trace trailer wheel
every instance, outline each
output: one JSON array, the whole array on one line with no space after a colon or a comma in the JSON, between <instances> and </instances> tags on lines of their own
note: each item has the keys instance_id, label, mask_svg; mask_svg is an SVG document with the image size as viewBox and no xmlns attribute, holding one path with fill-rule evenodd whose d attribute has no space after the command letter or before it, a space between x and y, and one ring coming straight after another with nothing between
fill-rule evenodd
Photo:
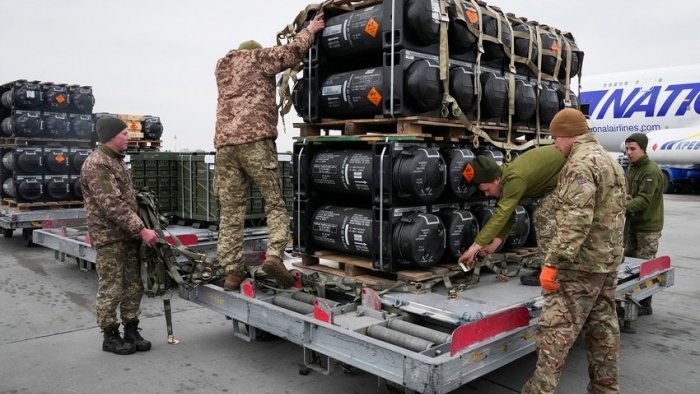
<instances>
[{"instance_id":1,"label":"trailer wheel","mask_svg":"<svg viewBox=\"0 0 700 394\"><path fill-rule=\"evenodd\" d=\"M15 229L3 229L2 231L4 239L5 238L10 238L13 236L14 230Z\"/></svg>"},{"instance_id":2,"label":"trailer wheel","mask_svg":"<svg viewBox=\"0 0 700 394\"><path fill-rule=\"evenodd\" d=\"M33 235L33 229L29 228L25 228L22 230L22 234L24 241L24 243L26 247L31 247L35 245L33 242L32 233Z\"/></svg>"}]
</instances>

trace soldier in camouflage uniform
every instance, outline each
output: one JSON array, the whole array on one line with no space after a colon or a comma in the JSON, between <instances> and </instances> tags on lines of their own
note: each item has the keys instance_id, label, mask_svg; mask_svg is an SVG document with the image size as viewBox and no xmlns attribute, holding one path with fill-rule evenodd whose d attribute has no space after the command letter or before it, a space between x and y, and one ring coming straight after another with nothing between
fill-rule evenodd
<instances>
[{"instance_id":1,"label":"soldier in camouflage uniform","mask_svg":"<svg viewBox=\"0 0 700 394\"><path fill-rule=\"evenodd\" d=\"M460 258L459 262L468 266L472 264L476 253L494 253L507 237L514 223L514 211L522 198L541 198L534 215L538 246L548 244L553 235L550 224L553 213L550 195L557 183L560 171L566 160L560 151L555 146L546 146L529 150L510 163L504 164L502 168L493 160L484 156L478 156L474 162L467 165L462 175L468 183L479 183L479 188L489 197L498 197L497 210L485 226L481 229L474 242ZM540 285L537 276L526 275L521 278L522 283L528 285Z\"/></svg>"},{"instance_id":2,"label":"soldier in camouflage uniform","mask_svg":"<svg viewBox=\"0 0 700 394\"><path fill-rule=\"evenodd\" d=\"M88 228L91 241L97 252L96 265L98 284L96 307L98 325L104 333L103 350L117 354L129 354L138 351L150 350L151 343L141 337L138 326L143 286L140 275L140 267L137 256L141 241L151 246L158 242L158 235L152 230L146 229L137 214L138 210L134 189L127 169L123 161L129 138L126 124L117 118L106 116L98 119L96 126L98 137L101 144L85 161L81 170L81 183L87 215ZM116 309L119 308L124 327L124 339L120 335Z\"/></svg>"},{"instance_id":3,"label":"soldier in camouflage uniform","mask_svg":"<svg viewBox=\"0 0 700 394\"><path fill-rule=\"evenodd\" d=\"M568 108L557 113L550 125L550 133L555 139L555 144L568 158L562 170L553 196L556 209L556 230L552 241L547 247L540 280L543 288L544 303L538 325L536 371L523 388L522 393L555 393L567 355L582 330L589 363L588 393L618 393L619 328L615 302L618 269L623 257L623 237L625 221L626 180L622 169L608 154L589 131L584 115L578 110Z\"/></svg>"},{"instance_id":4,"label":"soldier in camouflage uniform","mask_svg":"<svg viewBox=\"0 0 700 394\"><path fill-rule=\"evenodd\" d=\"M214 145L217 150L214 188L220 203L220 228L217 252L219 263L226 273L224 284L224 290L237 290L245 277L243 255L243 236L248 186L251 179L258 186L264 199L269 235L267 256L262 269L282 287L291 287L295 280L283 265L282 256L289 239L289 218L283 198L277 166L277 151L275 141L277 134L277 117L275 97L275 75L300 63L304 53L311 47L315 34L325 27L322 14L318 14L288 45L264 48L254 41L247 41L241 44L238 50L232 50L217 62L215 73L218 90L217 117Z\"/></svg>"},{"instance_id":5,"label":"soldier in camouflage uniform","mask_svg":"<svg viewBox=\"0 0 700 394\"><path fill-rule=\"evenodd\" d=\"M644 133L634 133L627 138L625 142L626 153L629 160L629 167L627 176L629 200L627 204L627 224L625 238L625 255L645 259L652 259L656 257L664 219L663 190L664 176L657 164L650 160L646 153L648 138ZM639 315L652 315L652 296L640 301ZM631 322L625 321L623 331L632 333L636 331L631 326Z\"/></svg>"}]
</instances>

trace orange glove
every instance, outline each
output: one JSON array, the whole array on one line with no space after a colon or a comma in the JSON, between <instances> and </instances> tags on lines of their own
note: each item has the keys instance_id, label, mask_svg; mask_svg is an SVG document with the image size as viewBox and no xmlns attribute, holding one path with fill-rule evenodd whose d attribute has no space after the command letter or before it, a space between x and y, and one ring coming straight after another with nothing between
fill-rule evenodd
<instances>
[{"instance_id":1,"label":"orange glove","mask_svg":"<svg viewBox=\"0 0 700 394\"><path fill-rule=\"evenodd\" d=\"M542 288L548 292L552 293L558 290L560 286L556 280L557 274L557 270L555 267L544 265L542 268L541 273L539 277Z\"/></svg>"}]
</instances>

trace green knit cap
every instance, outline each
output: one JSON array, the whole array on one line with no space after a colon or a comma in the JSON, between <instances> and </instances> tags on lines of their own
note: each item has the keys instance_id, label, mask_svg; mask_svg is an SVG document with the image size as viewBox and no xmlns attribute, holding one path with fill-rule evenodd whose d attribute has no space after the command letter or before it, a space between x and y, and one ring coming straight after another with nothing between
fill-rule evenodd
<instances>
[{"instance_id":1,"label":"green knit cap","mask_svg":"<svg viewBox=\"0 0 700 394\"><path fill-rule=\"evenodd\" d=\"M642 133L635 133L631 135L624 141L627 142L636 142L642 150L646 152L647 147L648 143L648 138L646 134Z\"/></svg>"},{"instance_id":2,"label":"green knit cap","mask_svg":"<svg viewBox=\"0 0 700 394\"><path fill-rule=\"evenodd\" d=\"M241 43L238 48L240 50L250 50L255 49L262 48L261 44L254 40L249 40Z\"/></svg>"},{"instance_id":3,"label":"green knit cap","mask_svg":"<svg viewBox=\"0 0 700 394\"><path fill-rule=\"evenodd\" d=\"M128 127L123 121L115 117L111 116L103 116L98 119L96 123L96 133L97 133L99 142L104 144L109 141Z\"/></svg>"},{"instance_id":4,"label":"green knit cap","mask_svg":"<svg viewBox=\"0 0 700 394\"><path fill-rule=\"evenodd\" d=\"M478 156L471 162L466 165L462 173L464 178L467 182L476 184L480 183L491 182L496 178L501 176L502 172L501 168L497 162L485 156Z\"/></svg>"}]
</instances>

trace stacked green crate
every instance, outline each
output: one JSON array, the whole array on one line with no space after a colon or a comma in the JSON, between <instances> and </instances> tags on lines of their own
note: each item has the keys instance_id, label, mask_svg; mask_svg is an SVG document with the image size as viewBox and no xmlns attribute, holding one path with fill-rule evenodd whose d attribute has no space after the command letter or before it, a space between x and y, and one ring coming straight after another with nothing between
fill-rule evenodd
<instances>
[{"instance_id":1,"label":"stacked green crate","mask_svg":"<svg viewBox=\"0 0 700 394\"><path fill-rule=\"evenodd\" d=\"M292 215L293 207L294 188L293 187L293 171L291 159L291 155L287 154L278 154L278 160L279 164L278 168L280 172L280 179L281 177L283 195L289 215Z\"/></svg>"},{"instance_id":2,"label":"stacked green crate","mask_svg":"<svg viewBox=\"0 0 700 394\"><path fill-rule=\"evenodd\" d=\"M213 191L213 181L215 169L215 155L211 153L180 153L177 160L178 170L177 180L178 190L178 210L173 213L181 219L214 222L219 222L219 206ZM293 191L291 165L291 156L280 154L280 160L279 171L284 199L289 213L292 211ZM246 220L260 219L265 217L264 200L258 187L252 181L248 190Z\"/></svg>"},{"instance_id":3,"label":"stacked green crate","mask_svg":"<svg viewBox=\"0 0 700 394\"><path fill-rule=\"evenodd\" d=\"M214 194L213 184L214 176L214 154L210 153L180 153L177 159L177 167L178 208L175 214L182 219L212 222L219 222L219 210L218 201Z\"/></svg>"},{"instance_id":4,"label":"stacked green crate","mask_svg":"<svg viewBox=\"0 0 700 394\"><path fill-rule=\"evenodd\" d=\"M129 152L129 163L132 179L135 189L147 187L155 193L157 199L160 212L164 214L168 214L177 209L177 184L172 182L172 179L177 176L177 168L175 160L178 154L167 152Z\"/></svg>"}]
</instances>

